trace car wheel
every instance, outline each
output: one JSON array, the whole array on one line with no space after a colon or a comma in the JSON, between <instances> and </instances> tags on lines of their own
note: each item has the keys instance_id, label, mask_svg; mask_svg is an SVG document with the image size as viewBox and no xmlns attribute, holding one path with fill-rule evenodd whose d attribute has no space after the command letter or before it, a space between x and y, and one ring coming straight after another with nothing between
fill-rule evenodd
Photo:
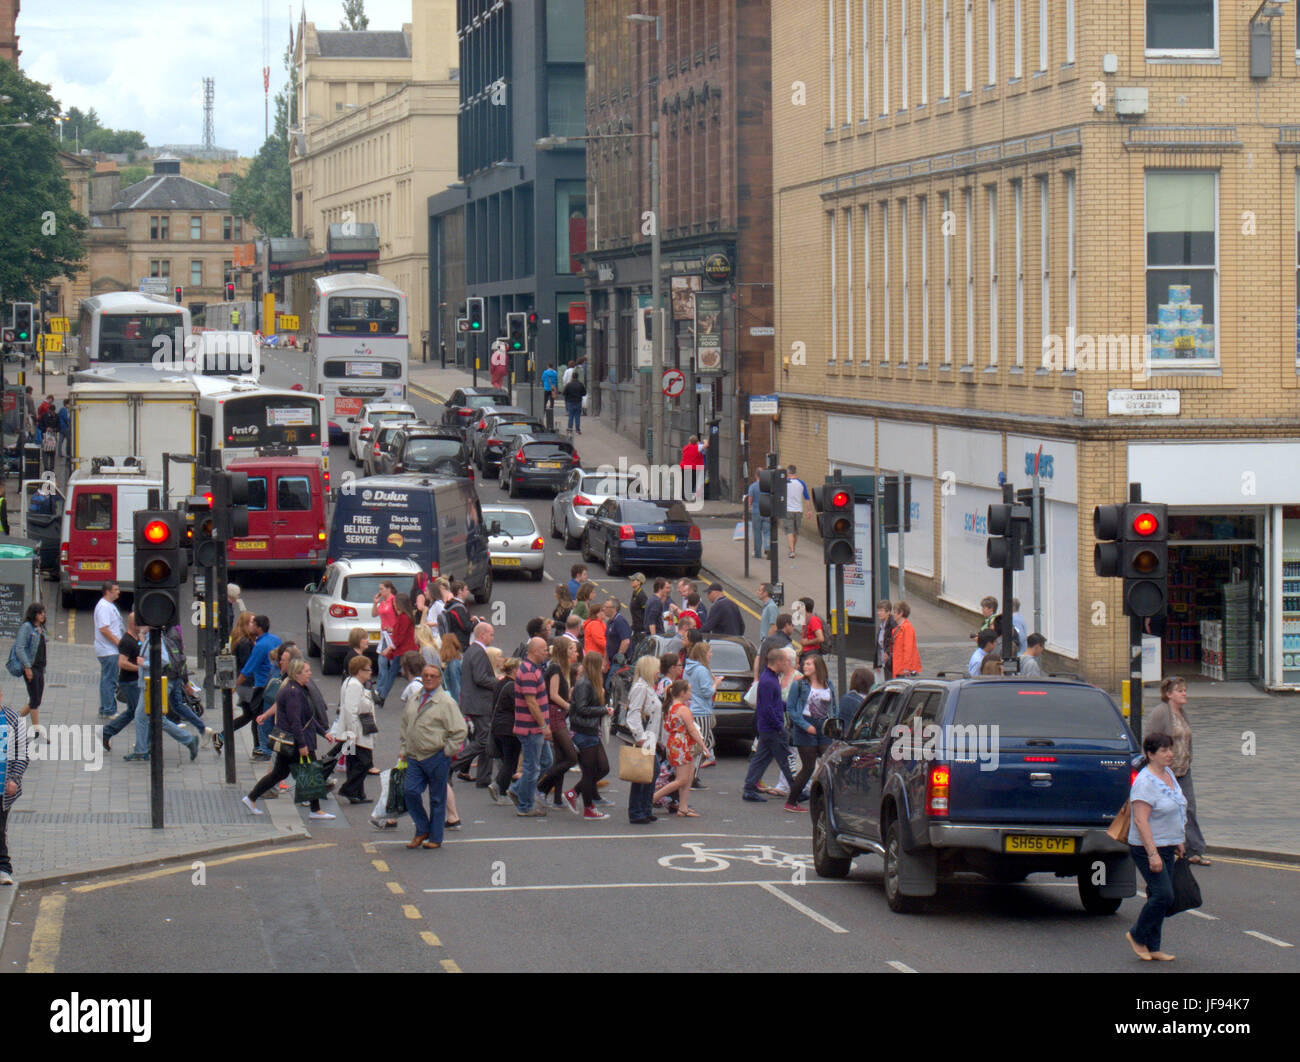
<instances>
[{"instance_id":1,"label":"car wheel","mask_svg":"<svg viewBox=\"0 0 1300 1062\"><path fill-rule=\"evenodd\" d=\"M686 577L693 579L698 577L701 569L699 565L692 565L685 568Z\"/></svg>"},{"instance_id":2,"label":"car wheel","mask_svg":"<svg viewBox=\"0 0 1300 1062\"><path fill-rule=\"evenodd\" d=\"M507 486L507 469L504 463L499 466L498 473L498 485L500 489L505 490Z\"/></svg>"},{"instance_id":3,"label":"car wheel","mask_svg":"<svg viewBox=\"0 0 1300 1062\"><path fill-rule=\"evenodd\" d=\"M336 675L341 673L342 669L342 657L334 655L324 651L323 644L323 632L322 634L322 661L321 666L323 675Z\"/></svg>"},{"instance_id":4,"label":"car wheel","mask_svg":"<svg viewBox=\"0 0 1300 1062\"><path fill-rule=\"evenodd\" d=\"M562 533L557 526L555 520L555 514L554 507L552 507L550 517L550 537L553 539L557 539L562 537Z\"/></svg>"},{"instance_id":5,"label":"car wheel","mask_svg":"<svg viewBox=\"0 0 1300 1062\"><path fill-rule=\"evenodd\" d=\"M901 855L901 831L897 820L890 822L885 841L884 872L884 886L887 903L890 909L896 913L917 913L923 908L923 898L903 895L901 891L901 885L898 866Z\"/></svg>"},{"instance_id":6,"label":"car wheel","mask_svg":"<svg viewBox=\"0 0 1300 1062\"><path fill-rule=\"evenodd\" d=\"M616 576L621 574L621 566L616 562L612 546L607 544L605 554L604 564L607 574L611 576Z\"/></svg>"},{"instance_id":7,"label":"car wheel","mask_svg":"<svg viewBox=\"0 0 1300 1062\"><path fill-rule=\"evenodd\" d=\"M1091 915L1100 916L1107 916L1115 914L1121 905L1123 897L1105 897L1100 894L1099 887L1093 884L1091 878L1092 869L1086 868L1079 873L1077 881L1081 902L1086 912Z\"/></svg>"},{"instance_id":8,"label":"car wheel","mask_svg":"<svg viewBox=\"0 0 1300 1062\"><path fill-rule=\"evenodd\" d=\"M60 588L60 603L62 608L66 611L75 611L76 607L76 593L74 590Z\"/></svg>"},{"instance_id":9,"label":"car wheel","mask_svg":"<svg viewBox=\"0 0 1300 1062\"><path fill-rule=\"evenodd\" d=\"M590 536L584 532L580 544L580 549L582 560L590 562L597 560L590 548Z\"/></svg>"},{"instance_id":10,"label":"car wheel","mask_svg":"<svg viewBox=\"0 0 1300 1062\"><path fill-rule=\"evenodd\" d=\"M310 620L309 616L306 627L307 631L307 655L312 658L321 656L321 650L319 645L314 639L310 629Z\"/></svg>"},{"instance_id":11,"label":"car wheel","mask_svg":"<svg viewBox=\"0 0 1300 1062\"><path fill-rule=\"evenodd\" d=\"M540 568L533 570L529 573L532 581L537 582L542 580L544 575L544 569Z\"/></svg>"},{"instance_id":12,"label":"car wheel","mask_svg":"<svg viewBox=\"0 0 1300 1062\"><path fill-rule=\"evenodd\" d=\"M814 794L813 801L813 856L814 868L819 877L828 878L844 878L849 874L853 858L831 854L832 841L825 798Z\"/></svg>"},{"instance_id":13,"label":"car wheel","mask_svg":"<svg viewBox=\"0 0 1300 1062\"><path fill-rule=\"evenodd\" d=\"M519 492L514 477L512 476L508 478L507 491L509 497L513 499L518 497Z\"/></svg>"},{"instance_id":14,"label":"car wheel","mask_svg":"<svg viewBox=\"0 0 1300 1062\"><path fill-rule=\"evenodd\" d=\"M565 527L563 535L565 548L570 550L577 549L580 544L580 538L570 535L568 530L567 515L566 518Z\"/></svg>"},{"instance_id":15,"label":"car wheel","mask_svg":"<svg viewBox=\"0 0 1300 1062\"><path fill-rule=\"evenodd\" d=\"M493 583L493 577L491 572L489 571L480 590L474 593L475 601L480 604L488 602L492 595Z\"/></svg>"}]
</instances>

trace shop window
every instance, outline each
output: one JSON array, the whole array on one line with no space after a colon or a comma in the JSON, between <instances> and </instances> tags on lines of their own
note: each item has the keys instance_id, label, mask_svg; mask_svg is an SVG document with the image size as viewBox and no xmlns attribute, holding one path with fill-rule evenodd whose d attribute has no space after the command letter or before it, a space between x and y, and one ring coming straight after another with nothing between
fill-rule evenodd
<instances>
[{"instance_id":1,"label":"shop window","mask_svg":"<svg viewBox=\"0 0 1300 1062\"><path fill-rule=\"evenodd\" d=\"M585 181L561 180L555 183L556 237L556 273L562 275L576 275L583 271L577 256L587 251L587 214Z\"/></svg>"},{"instance_id":2,"label":"shop window","mask_svg":"<svg viewBox=\"0 0 1300 1062\"><path fill-rule=\"evenodd\" d=\"M1146 0L1146 52L1148 57L1212 57L1217 55L1217 0Z\"/></svg>"},{"instance_id":3,"label":"shop window","mask_svg":"<svg viewBox=\"0 0 1300 1062\"><path fill-rule=\"evenodd\" d=\"M1150 171L1146 174L1147 294L1147 326L1151 341L1151 360L1153 367L1217 366L1216 304L1217 300L1216 176L1215 172L1177 171Z\"/></svg>"}]
</instances>

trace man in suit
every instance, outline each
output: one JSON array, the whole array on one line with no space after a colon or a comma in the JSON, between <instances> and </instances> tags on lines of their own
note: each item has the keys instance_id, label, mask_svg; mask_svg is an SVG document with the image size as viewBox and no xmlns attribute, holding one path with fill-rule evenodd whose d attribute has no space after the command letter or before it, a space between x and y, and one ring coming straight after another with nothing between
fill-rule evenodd
<instances>
[{"instance_id":1,"label":"man in suit","mask_svg":"<svg viewBox=\"0 0 1300 1062\"><path fill-rule=\"evenodd\" d=\"M709 585L706 592L709 604L706 618L701 628L702 633L713 633L730 636L743 637L745 632L745 623L738 607L730 598L726 597L722 585L716 582Z\"/></svg>"},{"instance_id":2,"label":"man in suit","mask_svg":"<svg viewBox=\"0 0 1300 1062\"><path fill-rule=\"evenodd\" d=\"M471 730L471 739L453 761L451 767L457 777L465 781L474 781L477 788L487 788L490 781L491 741L491 720L496 694L497 678L486 650L492 644L495 629L488 623L480 622L473 629L470 643L463 656L459 707ZM478 761L477 777L472 779L468 772L470 766L477 757Z\"/></svg>"}]
</instances>

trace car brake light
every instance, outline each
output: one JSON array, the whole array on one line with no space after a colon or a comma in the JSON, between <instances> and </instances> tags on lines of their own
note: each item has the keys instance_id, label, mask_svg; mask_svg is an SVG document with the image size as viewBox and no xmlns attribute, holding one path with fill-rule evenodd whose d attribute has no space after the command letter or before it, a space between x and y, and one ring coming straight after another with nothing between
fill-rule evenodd
<instances>
[{"instance_id":1,"label":"car brake light","mask_svg":"<svg viewBox=\"0 0 1300 1062\"><path fill-rule=\"evenodd\" d=\"M526 460L524 452L521 448L515 455L515 461L518 463L524 463Z\"/></svg>"},{"instance_id":2,"label":"car brake light","mask_svg":"<svg viewBox=\"0 0 1300 1062\"><path fill-rule=\"evenodd\" d=\"M325 492L328 493L330 486L330 474L327 469L323 471L323 487Z\"/></svg>"},{"instance_id":3,"label":"car brake light","mask_svg":"<svg viewBox=\"0 0 1300 1062\"><path fill-rule=\"evenodd\" d=\"M458 415L462 417L472 417L474 412L470 409L458 409Z\"/></svg>"},{"instance_id":4,"label":"car brake light","mask_svg":"<svg viewBox=\"0 0 1300 1062\"><path fill-rule=\"evenodd\" d=\"M1057 762L1057 758L1054 756L1026 756L1023 762L1030 763L1053 763Z\"/></svg>"},{"instance_id":5,"label":"car brake light","mask_svg":"<svg viewBox=\"0 0 1300 1062\"><path fill-rule=\"evenodd\" d=\"M943 764L931 764L927 775L925 809L928 815L938 817L947 817L949 809L949 796L950 768Z\"/></svg>"},{"instance_id":6,"label":"car brake light","mask_svg":"<svg viewBox=\"0 0 1300 1062\"><path fill-rule=\"evenodd\" d=\"M580 465L580 456L576 450L572 452L571 460L571 464L576 465Z\"/></svg>"},{"instance_id":7,"label":"car brake light","mask_svg":"<svg viewBox=\"0 0 1300 1062\"><path fill-rule=\"evenodd\" d=\"M431 576L434 580L440 577L440 567L438 562L434 561L431 565Z\"/></svg>"},{"instance_id":8,"label":"car brake light","mask_svg":"<svg viewBox=\"0 0 1300 1062\"><path fill-rule=\"evenodd\" d=\"M1135 783L1139 773L1139 769L1132 767L1130 775L1130 790Z\"/></svg>"},{"instance_id":9,"label":"car brake light","mask_svg":"<svg viewBox=\"0 0 1300 1062\"><path fill-rule=\"evenodd\" d=\"M489 438L486 443L486 445L491 446L498 446L503 444L503 440L498 438Z\"/></svg>"},{"instance_id":10,"label":"car brake light","mask_svg":"<svg viewBox=\"0 0 1300 1062\"><path fill-rule=\"evenodd\" d=\"M531 549L535 551L539 551L544 550L545 542L543 538L539 536L532 542Z\"/></svg>"},{"instance_id":11,"label":"car brake light","mask_svg":"<svg viewBox=\"0 0 1300 1062\"><path fill-rule=\"evenodd\" d=\"M484 429L486 425L486 420L480 421L475 429L480 431Z\"/></svg>"},{"instance_id":12,"label":"car brake light","mask_svg":"<svg viewBox=\"0 0 1300 1062\"><path fill-rule=\"evenodd\" d=\"M631 525L622 525L619 529L619 534L620 540L635 540L635 531Z\"/></svg>"},{"instance_id":13,"label":"car brake light","mask_svg":"<svg viewBox=\"0 0 1300 1062\"><path fill-rule=\"evenodd\" d=\"M372 433L372 428L369 426L362 426L359 431L360 438L368 438Z\"/></svg>"},{"instance_id":14,"label":"car brake light","mask_svg":"<svg viewBox=\"0 0 1300 1062\"><path fill-rule=\"evenodd\" d=\"M63 543L60 548L60 565L66 567L68 563L69 551L69 547L67 543Z\"/></svg>"},{"instance_id":15,"label":"car brake light","mask_svg":"<svg viewBox=\"0 0 1300 1062\"><path fill-rule=\"evenodd\" d=\"M348 605L332 604L329 609L329 615L334 618L353 618L357 616L356 609Z\"/></svg>"},{"instance_id":16,"label":"car brake light","mask_svg":"<svg viewBox=\"0 0 1300 1062\"><path fill-rule=\"evenodd\" d=\"M584 495L580 494L573 498L573 505L578 506L584 506L591 507L595 504L591 500Z\"/></svg>"},{"instance_id":17,"label":"car brake light","mask_svg":"<svg viewBox=\"0 0 1300 1062\"><path fill-rule=\"evenodd\" d=\"M699 527L692 525L689 530L688 537L688 541L701 541L701 533Z\"/></svg>"},{"instance_id":18,"label":"car brake light","mask_svg":"<svg viewBox=\"0 0 1300 1062\"><path fill-rule=\"evenodd\" d=\"M317 535L318 541L325 542L327 538L327 534L324 528L320 528Z\"/></svg>"}]
</instances>

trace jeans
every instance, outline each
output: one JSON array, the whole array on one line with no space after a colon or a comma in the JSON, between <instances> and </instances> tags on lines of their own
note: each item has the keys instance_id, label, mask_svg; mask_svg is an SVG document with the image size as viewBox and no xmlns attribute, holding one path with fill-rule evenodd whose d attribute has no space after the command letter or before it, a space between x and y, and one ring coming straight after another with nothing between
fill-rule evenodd
<instances>
[{"instance_id":1,"label":"jeans","mask_svg":"<svg viewBox=\"0 0 1300 1062\"><path fill-rule=\"evenodd\" d=\"M1157 851L1163 863L1162 870L1157 874L1151 870L1145 847L1129 845L1134 862L1146 883L1147 900L1130 932L1134 941L1154 952L1161 950L1162 923L1174 899L1172 872L1176 846L1158 846Z\"/></svg>"},{"instance_id":2,"label":"jeans","mask_svg":"<svg viewBox=\"0 0 1300 1062\"><path fill-rule=\"evenodd\" d=\"M269 756L274 756L274 751L270 744L269 735L276 725L274 713L262 723L257 725L258 740L257 743L257 749Z\"/></svg>"},{"instance_id":3,"label":"jeans","mask_svg":"<svg viewBox=\"0 0 1300 1062\"><path fill-rule=\"evenodd\" d=\"M799 803L804 790L816 767L817 760L822 746L800 745L797 749L801 764L800 769L794 780L790 782L790 794L787 801L792 804Z\"/></svg>"},{"instance_id":4,"label":"jeans","mask_svg":"<svg viewBox=\"0 0 1300 1062\"><path fill-rule=\"evenodd\" d=\"M110 739L125 728L135 718L139 696L139 688L138 683L123 684L122 688L127 691L126 707L109 721L104 727L103 738Z\"/></svg>"},{"instance_id":5,"label":"jeans","mask_svg":"<svg viewBox=\"0 0 1300 1062\"><path fill-rule=\"evenodd\" d=\"M566 409L568 417L568 429L571 433L576 430L580 432L580 425L582 413L582 408L581 399L574 401L566 399Z\"/></svg>"},{"instance_id":6,"label":"jeans","mask_svg":"<svg viewBox=\"0 0 1300 1062\"><path fill-rule=\"evenodd\" d=\"M547 745L541 733L519 736L522 752L521 777L510 785L510 791L516 794L519 812L531 811L534 804L542 749Z\"/></svg>"},{"instance_id":7,"label":"jeans","mask_svg":"<svg viewBox=\"0 0 1300 1062\"><path fill-rule=\"evenodd\" d=\"M379 674L374 697L376 706L382 706L396 678L399 668L396 660L390 660L382 653L378 655Z\"/></svg>"},{"instance_id":8,"label":"jeans","mask_svg":"<svg viewBox=\"0 0 1300 1062\"><path fill-rule=\"evenodd\" d=\"M100 706L99 711L101 715L112 715L116 713L115 700L115 693L119 671L118 666L118 653L98 657L101 672L99 687Z\"/></svg>"},{"instance_id":9,"label":"jeans","mask_svg":"<svg viewBox=\"0 0 1300 1062\"><path fill-rule=\"evenodd\" d=\"M753 544L753 556L757 559L761 559L768 548L770 535L770 519L763 519L756 510L751 510L751 532Z\"/></svg>"},{"instance_id":10,"label":"jeans","mask_svg":"<svg viewBox=\"0 0 1300 1062\"><path fill-rule=\"evenodd\" d=\"M201 738L208 729L189 706L181 692L181 685L179 681L173 682L169 680L169 696L171 713L182 721L195 727Z\"/></svg>"},{"instance_id":11,"label":"jeans","mask_svg":"<svg viewBox=\"0 0 1300 1062\"><path fill-rule=\"evenodd\" d=\"M655 784L661 769L661 758L656 754L653 768L652 779L651 783L635 783L631 785L628 800L628 813L629 821L633 823L649 819L653 812L653 796Z\"/></svg>"},{"instance_id":12,"label":"jeans","mask_svg":"<svg viewBox=\"0 0 1300 1062\"><path fill-rule=\"evenodd\" d=\"M447 785L450 761L442 751L424 760L409 758L405 784L405 797L408 811L413 819L416 836L425 836L433 843L442 844L445 820ZM423 793L427 787L429 791L429 809L426 813Z\"/></svg>"},{"instance_id":13,"label":"jeans","mask_svg":"<svg viewBox=\"0 0 1300 1062\"><path fill-rule=\"evenodd\" d=\"M791 800L796 800L798 795L789 763L789 750L783 732L779 731L759 732L757 739L757 747L751 756L743 788L744 795L751 796L760 795L757 788L769 764L775 759L790 788Z\"/></svg>"},{"instance_id":14,"label":"jeans","mask_svg":"<svg viewBox=\"0 0 1300 1062\"><path fill-rule=\"evenodd\" d=\"M146 713L145 688L142 682L135 717L136 746L133 751L138 754L148 753L151 748L151 717ZM182 745L188 745L194 738L185 729L174 722L168 715L163 715L163 731Z\"/></svg>"}]
</instances>

